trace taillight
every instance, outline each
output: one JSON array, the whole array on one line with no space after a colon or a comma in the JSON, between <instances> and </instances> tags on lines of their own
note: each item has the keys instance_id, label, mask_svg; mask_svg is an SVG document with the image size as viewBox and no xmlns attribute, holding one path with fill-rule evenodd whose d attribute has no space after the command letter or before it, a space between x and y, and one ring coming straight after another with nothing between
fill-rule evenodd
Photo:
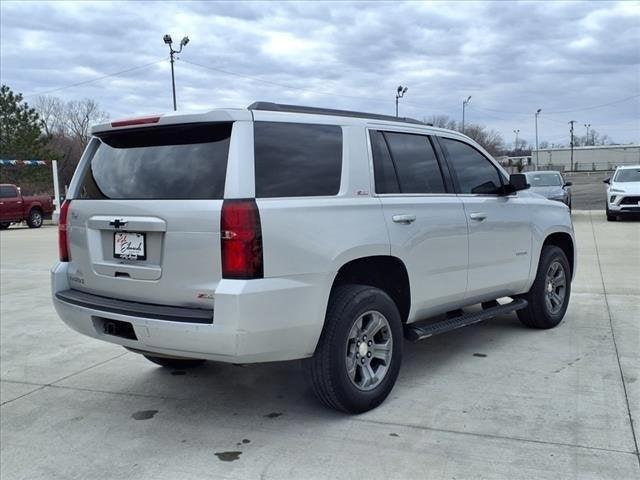
<instances>
[{"instance_id":1,"label":"taillight","mask_svg":"<svg viewBox=\"0 0 640 480\"><path fill-rule=\"evenodd\" d=\"M68 236L67 238L68 224L67 219L68 215L68 211L70 204L70 200L65 200L62 205L60 210L59 219L59 231L58 239L59 247L59 260L62 262L69 262L70 258L68 246Z\"/></svg>"},{"instance_id":2,"label":"taillight","mask_svg":"<svg viewBox=\"0 0 640 480\"><path fill-rule=\"evenodd\" d=\"M224 200L221 215L221 241L222 277L232 279L254 279L263 277L263 260L262 237L259 212L255 200L251 199L242 199L240 200Z\"/></svg>"}]
</instances>

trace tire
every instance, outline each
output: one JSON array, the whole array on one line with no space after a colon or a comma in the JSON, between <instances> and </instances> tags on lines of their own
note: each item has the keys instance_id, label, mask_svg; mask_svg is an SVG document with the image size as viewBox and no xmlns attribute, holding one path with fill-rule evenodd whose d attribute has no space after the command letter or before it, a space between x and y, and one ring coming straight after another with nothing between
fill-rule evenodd
<instances>
[{"instance_id":1,"label":"tire","mask_svg":"<svg viewBox=\"0 0 640 480\"><path fill-rule=\"evenodd\" d=\"M166 368L177 369L187 369L196 367L204 363L206 361L202 359L187 359L171 358L154 356L145 354L144 357L151 362Z\"/></svg>"},{"instance_id":2,"label":"tire","mask_svg":"<svg viewBox=\"0 0 640 480\"><path fill-rule=\"evenodd\" d=\"M304 362L304 370L317 398L328 407L348 413L361 413L375 408L384 401L394 386L402 362L403 330L399 311L393 300L383 290L363 285L344 285L334 289L330 298L324 325L314 356Z\"/></svg>"},{"instance_id":3,"label":"tire","mask_svg":"<svg viewBox=\"0 0 640 480\"><path fill-rule=\"evenodd\" d=\"M617 221L617 217L618 216L610 214L607 210L606 217L607 221L611 222L616 221Z\"/></svg>"},{"instance_id":4,"label":"tire","mask_svg":"<svg viewBox=\"0 0 640 480\"><path fill-rule=\"evenodd\" d=\"M42 226L43 220L42 212L39 209L35 208L29 212L29 216L27 220L27 225L28 223L29 228L39 228Z\"/></svg>"},{"instance_id":5,"label":"tire","mask_svg":"<svg viewBox=\"0 0 640 480\"><path fill-rule=\"evenodd\" d=\"M4 230L9 228L10 224L9 222L3 222L1 223L0 224L0 230Z\"/></svg>"},{"instance_id":6,"label":"tire","mask_svg":"<svg viewBox=\"0 0 640 480\"><path fill-rule=\"evenodd\" d=\"M540 329L547 329L555 327L562 321L569 303L571 288L571 272L568 260L563 250L556 246L549 245L543 247L535 280L529 292L521 297L528 301L528 306L518 311L519 320L528 327ZM558 269L552 274L552 267ZM564 284L562 285L560 278L564 279ZM553 289L554 298L549 289Z\"/></svg>"}]
</instances>

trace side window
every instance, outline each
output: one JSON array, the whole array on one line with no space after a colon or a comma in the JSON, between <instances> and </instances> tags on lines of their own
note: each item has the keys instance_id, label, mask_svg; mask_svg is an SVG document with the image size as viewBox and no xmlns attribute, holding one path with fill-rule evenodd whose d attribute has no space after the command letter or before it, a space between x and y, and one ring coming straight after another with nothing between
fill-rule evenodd
<instances>
[{"instance_id":1,"label":"side window","mask_svg":"<svg viewBox=\"0 0 640 480\"><path fill-rule=\"evenodd\" d=\"M395 168L382 132L378 131L371 131L370 135L373 157L375 184L375 191L380 194L391 193L400 193L400 188Z\"/></svg>"},{"instance_id":2,"label":"side window","mask_svg":"<svg viewBox=\"0 0 640 480\"><path fill-rule=\"evenodd\" d=\"M447 150L449 162L453 169L457 178L460 189L459 193L466 194L499 194L502 190L502 183L499 171L487 158L471 146L463 142L451 139L440 137L440 140Z\"/></svg>"},{"instance_id":3,"label":"side window","mask_svg":"<svg viewBox=\"0 0 640 480\"><path fill-rule=\"evenodd\" d=\"M256 198L336 195L340 188L342 161L342 130L340 126L270 122L254 122L255 184Z\"/></svg>"},{"instance_id":4,"label":"side window","mask_svg":"<svg viewBox=\"0 0 640 480\"><path fill-rule=\"evenodd\" d=\"M428 136L393 132L384 132L383 135L389 148L392 161L401 193L442 193L446 192L441 171L434 151ZM376 188L379 181L376 180Z\"/></svg>"},{"instance_id":5,"label":"side window","mask_svg":"<svg viewBox=\"0 0 640 480\"><path fill-rule=\"evenodd\" d=\"M18 196L17 193L17 189L13 186L6 185L4 186L0 186L0 198L13 198Z\"/></svg>"}]
</instances>

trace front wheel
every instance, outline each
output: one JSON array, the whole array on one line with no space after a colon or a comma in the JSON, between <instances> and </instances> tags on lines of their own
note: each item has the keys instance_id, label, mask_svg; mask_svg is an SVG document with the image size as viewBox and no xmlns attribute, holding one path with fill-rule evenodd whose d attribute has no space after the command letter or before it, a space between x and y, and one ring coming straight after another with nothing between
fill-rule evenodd
<instances>
[{"instance_id":1,"label":"front wheel","mask_svg":"<svg viewBox=\"0 0 640 480\"><path fill-rule=\"evenodd\" d=\"M345 285L336 288L331 295L322 333L313 358L305 360L305 371L315 394L326 406L349 413L361 413L375 408L384 401L394 386L401 365L403 336L400 314L394 301L382 290L365 285Z\"/></svg>"},{"instance_id":2,"label":"front wheel","mask_svg":"<svg viewBox=\"0 0 640 480\"><path fill-rule=\"evenodd\" d=\"M1 223L0 224L0 230L4 230L9 228L10 224L9 222L3 222Z\"/></svg>"},{"instance_id":3,"label":"front wheel","mask_svg":"<svg viewBox=\"0 0 640 480\"><path fill-rule=\"evenodd\" d=\"M568 260L563 250L556 246L548 245L543 247L539 262L536 278L529 292L521 297L528 301L528 306L524 309L518 311L518 317L523 324L529 327L541 329L553 328L561 322L568 306L571 288L571 272Z\"/></svg>"}]
</instances>

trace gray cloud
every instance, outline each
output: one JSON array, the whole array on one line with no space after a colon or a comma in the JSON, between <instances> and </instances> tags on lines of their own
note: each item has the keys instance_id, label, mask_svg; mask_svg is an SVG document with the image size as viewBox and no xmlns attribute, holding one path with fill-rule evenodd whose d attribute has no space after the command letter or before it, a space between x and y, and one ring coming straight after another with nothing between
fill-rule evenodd
<instances>
[{"instance_id":1,"label":"gray cloud","mask_svg":"<svg viewBox=\"0 0 640 480\"><path fill-rule=\"evenodd\" d=\"M523 138L533 141L533 112L541 107L540 139L566 142L569 119L591 124L599 131L623 142L640 142L640 98L602 108L578 110L640 93L640 4L633 2L526 2L385 3L309 2L294 3L256 2L1 2L1 30L2 82L26 94L37 94L164 58L168 53L161 36L168 31L177 41L185 34L192 38L176 66L179 108L206 109L224 106L244 106L258 99L388 113L393 113L395 86L406 83L410 90L401 102L402 114L419 118L442 113L459 118L462 98L472 95L467 121L482 123L500 131L509 142L516 127ZM170 78L168 60L137 70L53 93L65 99L94 98L114 117L171 109ZM195 64L235 73L242 76L202 68Z\"/></svg>"}]
</instances>

